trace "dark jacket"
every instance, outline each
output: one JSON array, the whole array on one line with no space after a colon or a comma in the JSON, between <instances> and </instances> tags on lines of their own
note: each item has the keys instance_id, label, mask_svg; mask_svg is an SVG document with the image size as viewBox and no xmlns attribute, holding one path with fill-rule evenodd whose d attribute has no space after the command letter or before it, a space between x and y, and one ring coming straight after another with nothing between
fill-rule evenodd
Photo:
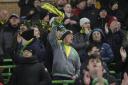
<instances>
[{"instance_id":1,"label":"dark jacket","mask_svg":"<svg viewBox=\"0 0 128 85\"><path fill-rule=\"evenodd\" d=\"M107 34L106 39L108 44L109 43L110 46L110 45L117 60L117 57L119 57L120 54L120 51L119 50L120 50L120 47L122 46L122 43L123 43L123 38L124 38L124 35L123 32L120 30L119 31L112 33L110 29L109 33ZM119 59L120 60L120 59ZM118 61L118 60L117 61Z\"/></svg>"},{"instance_id":2,"label":"dark jacket","mask_svg":"<svg viewBox=\"0 0 128 85\"><path fill-rule=\"evenodd\" d=\"M20 64L16 66L12 75L8 84L9 85L51 85L51 79L47 70L44 66L43 63L38 63L37 59L36 58L36 57L25 58L21 56L17 56L18 59L18 57L21 58L16 60L18 60Z\"/></svg>"},{"instance_id":3,"label":"dark jacket","mask_svg":"<svg viewBox=\"0 0 128 85\"><path fill-rule=\"evenodd\" d=\"M87 54L86 49L89 44L89 40L88 37L89 39L89 34L81 33L76 33L74 36L73 42L73 46L77 51L80 57L81 63L85 62L87 57Z\"/></svg>"},{"instance_id":4,"label":"dark jacket","mask_svg":"<svg viewBox=\"0 0 128 85\"><path fill-rule=\"evenodd\" d=\"M73 31L74 34L79 32L80 31L80 27L78 21L79 23L79 17L75 16L74 15L69 18L68 17L67 18L65 14L65 19L64 20L68 19L73 20L77 22L76 24L69 24L65 25L66 28Z\"/></svg>"},{"instance_id":5,"label":"dark jacket","mask_svg":"<svg viewBox=\"0 0 128 85\"><path fill-rule=\"evenodd\" d=\"M16 38L18 31L19 28L17 27L13 27L9 24L6 24L3 28L3 37L2 35L3 39L2 37L3 45L3 49L5 57L6 56L13 56L14 54L13 55L14 51L14 47L13 47L15 42L13 42L17 39Z\"/></svg>"}]
</instances>

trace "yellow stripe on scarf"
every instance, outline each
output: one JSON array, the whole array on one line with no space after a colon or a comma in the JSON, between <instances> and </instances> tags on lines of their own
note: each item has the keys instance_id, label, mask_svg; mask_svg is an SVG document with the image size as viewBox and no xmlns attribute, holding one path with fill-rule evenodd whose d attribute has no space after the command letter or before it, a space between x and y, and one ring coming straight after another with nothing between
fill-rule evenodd
<instances>
[{"instance_id":1,"label":"yellow stripe on scarf","mask_svg":"<svg viewBox=\"0 0 128 85\"><path fill-rule=\"evenodd\" d=\"M65 14L56 8L56 7L49 3L45 3L40 7L42 8L49 11L49 12L59 16L60 17L62 17L62 20L60 22L63 20L65 15L63 15Z\"/></svg>"},{"instance_id":2,"label":"yellow stripe on scarf","mask_svg":"<svg viewBox=\"0 0 128 85\"><path fill-rule=\"evenodd\" d=\"M66 56L68 59L70 54L71 50L71 47L67 45L64 45Z\"/></svg>"}]
</instances>

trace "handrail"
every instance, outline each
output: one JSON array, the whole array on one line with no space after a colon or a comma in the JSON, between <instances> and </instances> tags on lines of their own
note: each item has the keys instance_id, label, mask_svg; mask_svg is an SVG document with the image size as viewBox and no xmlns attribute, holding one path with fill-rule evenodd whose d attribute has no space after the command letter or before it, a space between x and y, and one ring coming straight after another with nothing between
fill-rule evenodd
<instances>
[{"instance_id":1,"label":"handrail","mask_svg":"<svg viewBox=\"0 0 128 85\"><path fill-rule=\"evenodd\" d=\"M52 80L52 84L60 84L67 85L72 84L76 81L72 80Z\"/></svg>"}]
</instances>

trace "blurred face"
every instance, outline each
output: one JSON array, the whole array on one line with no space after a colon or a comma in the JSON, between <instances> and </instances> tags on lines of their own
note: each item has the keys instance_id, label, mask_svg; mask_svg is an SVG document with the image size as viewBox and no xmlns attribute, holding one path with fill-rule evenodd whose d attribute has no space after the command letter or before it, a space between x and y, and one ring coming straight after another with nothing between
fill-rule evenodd
<instances>
[{"instance_id":1,"label":"blurred face","mask_svg":"<svg viewBox=\"0 0 128 85\"><path fill-rule=\"evenodd\" d=\"M57 4L63 6L69 2L66 0L57 0Z\"/></svg>"},{"instance_id":2,"label":"blurred face","mask_svg":"<svg viewBox=\"0 0 128 85\"><path fill-rule=\"evenodd\" d=\"M20 27L20 31L21 33L27 30L28 29L26 25L25 24L21 24Z\"/></svg>"},{"instance_id":3,"label":"blurred face","mask_svg":"<svg viewBox=\"0 0 128 85\"><path fill-rule=\"evenodd\" d=\"M98 74L98 72L99 70L102 75L102 64L100 59L98 58L95 59L90 59L88 65L87 66L89 70L89 72L91 76L91 78L96 78Z\"/></svg>"},{"instance_id":4,"label":"blurred face","mask_svg":"<svg viewBox=\"0 0 128 85\"><path fill-rule=\"evenodd\" d=\"M118 4L116 3L112 6L112 10L117 10L118 8Z\"/></svg>"},{"instance_id":5,"label":"blurred face","mask_svg":"<svg viewBox=\"0 0 128 85\"><path fill-rule=\"evenodd\" d=\"M41 2L39 0L35 0L34 3L34 7L41 6Z\"/></svg>"},{"instance_id":6,"label":"blurred face","mask_svg":"<svg viewBox=\"0 0 128 85\"><path fill-rule=\"evenodd\" d=\"M94 71L98 66L102 66L101 61L98 57L97 59L90 59L89 62L88 67L89 71Z\"/></svg>"},{"instance_id":7,"label":"blurred face","mask_svg":"<svg viewBox=\"0 0 128 85\"><path fill-rule=\"evenodd\" d=\"M92 33L92 39L97 42L100 42L101 40L101 33L97 31L96 31Z\"/></svg>"},{"instance_id":8,"label":"blurred face","mask_svg":"<svg viewBox=\"0 0 128 85\"><path fill-rule=\"evenodd\" d=\"M33 30L34 28L34 37L35 35L38 39L40 36L40 32L38 28L34 27Z\"/></svg>"},{"instance_id":9,"label":"blurred face","mask_svg":"<svg viewBox=\"0 0 128 85\"><path fill-rule=\"evenodd\" d=\"M90 30L91 28L90 22L87 22L83 24L82 28L84 28Z\"/></svg>"},{"instance_id":10,"label":"blurred face","mask_svg":"<svg viewBox=\"0 0 128 85\"><path fill-rule=\"evenodd\" d=\"M24 50L23 52L23 56L27 58L31 57L32 55L32 53L28 50Z\"/></svg>"},{"instance_id":11,"label":"blurred face","mask_svg":"<svg viewBox=\"0 0 128 85\"><path fill-rule=\"evenodd\" d=\"M89 53L89 55L91 55L95 54L96 55L100 55L100 51L97 47L93 47L91 51L87 53Z\"/></svg>"},{"instance_id":12,"label":"blurred face","mask_svg":"<svg viewBox=\"0 0 128 85\"><path fill-rule=\"evenodd\" d=\"M43 19L44 21L49 22L49 15L46 15Z\"/></svg>"},{"instance_id":13,"label":"blurred face","mask_svg":"<svg viewBox=\"0 0 128 85\"><path fill-rule=\"evenodd\" d=\"M83 1L81 2L76 6L80 9L83 10L84 9L86 5L86 1Z\"/></svg>"},{"instance_id":14,"label":"blurred face","mask_svg":"<svg viewBox=\"0 0 128 85\"><path fill-rule=\"evenodd\" d=\"M94 4L95 4L96 0L87 0L87 5L88 7Z\"/></svg>"},{"instance_id":15,"label":"blurred face","mask_svg":"<svg viewBox=\"0 0 128 85\"><path fill-rule=\"evenodd\" d=\"M15 17L11 17L13 18L9 19L10 24L13 26L18 26L18 25L20 22L19 18Z\"/></svg>"},{"instance_id":16,"label":"blurred face","mask_svg":"<svg viewBox=\"0 0 128 85\"><path fill-rule=\"evenodd\" d=\"M105 18L107 15L107 11L105 10L100 11L100 14L99 14L101 18Z\"/></svg>"},{"instance_id":17,"label":"blurred face","mask_svg":"<svg viewBox=\"0 0 128 85\"><path fill-rule=\"evenodd\" d=\"M72 44L73 38L73 34L71 33L67 35L64 39L64 43L68 44Z\"/></svg>"},{"instance_id":18,"label":"blurred face","mask_svg":"<svg viewBox=\"0 0 128 85\"><path fill-rule=\"evenodd\" d=\"M117 20L113 20L115 21L112 21L110 25L110 30L111 28L112 32L116 32L120 27L121 26L120 22L117 21Z\"/></svg>"},{"instance_id":19,"label":"blurred face","mask_svg":"<svg viewBox=\"0 0 128 85\"><path fill-rule=\"evenodd\" d=\"M84 71L84 79L83 77L84 83L86 85L90 85L91 81L91 77L90 76L89 71Z\"/></svg>"},{"instance_id":20,"label":"blurred face","mask_svg":"<svg viewBox=\"0 0 128 85\"><path fill-rule=\"evenodd\" d=\"M71 13L72 8L70 4L66 4L64 8L64 11L67 13Z\"/></svg>"}]
</instances>

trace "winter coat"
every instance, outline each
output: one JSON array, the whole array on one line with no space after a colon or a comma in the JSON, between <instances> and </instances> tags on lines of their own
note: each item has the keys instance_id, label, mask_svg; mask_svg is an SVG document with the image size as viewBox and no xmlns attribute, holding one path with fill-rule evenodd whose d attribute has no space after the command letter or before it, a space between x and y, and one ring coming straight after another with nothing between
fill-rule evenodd
<instances>
[{"instance_id":1,"label":"winter coat","mask_svg":"<svg viewBox=\"0 0 128 85\"><path fill-rule=\"evenodd\" d=\"M101 29L94 29L91 33L89 37L90 44L93 44L97 46L100 50L101 56L103 60L103 61L107 63L112 61L114 57L114 56L111 46L107 43L105 41L105 36L102 31ZM92 38L93 31L94 33L95 31L99 31L101 34L101 38L102 36L101 41L102 42L95 42Z\"/></svg>"},{"instance_id":2,"label":"winter coat","mask_svg":"<svg viewBox=\"0 0 128 85\"><path fill-rule=\"evenodd\" d=\"M10 24L6 24L3 28L3 37L2 35L3 39L2 37L3 43L3 47L4 55L7 56L11 56L11 58L14 54L14 44L16 39L17 33L18 35L18 29L20 28L16 27L12 27Z\"/></svg>"},{"instance_id":3,"label":"winter coat","mask_svg":"<svg viewBox=\"0 0 128 85\"><path fill-rule=\"evenodd\" d=\"M53 60L53 66L52 70L53 76L57 76L71 78L73 76L77 76L79 75L81 63L80 62L79 56L76 50L72 47L71 46L71 50L69 54L69 57L67 58L64 47L64 43L59 43L56 36L57 28L58 27L53 27L51 32L50 33L48 37L48 39L52 47L53 51L53 57L54 55Z\"/></svg>"},{"instance_id":4,"label":"winter coat","mask_svg":"<svg viewBox=\"0 0 128 85\"><path fill-rule=\"evenodd\" d=\"M124 35L122 31L120 29L119 31L112 33L110 30L106 37L107 42L111 47L116 58L117 60L117 56L118 58L120 54L120 50L119 52L121 46L122 46ZM120 59L119 58L119 60L120 60Z\"/></svg>"},{"instance_id":5,"label":"winter coat","mask_svg":"<svg viewBox=\"0 0 128 85\"><path fill-rule=\"evenodd\" d=\"M36 58L36 57L25 58L22 56L17 56L18 59L17 59L19 63L20 64L16 66L13 73L12 74L12 75L8 84L9 85L51 85L51 79L47 70L44 66L43 63L38 63L37 59Z\"/></svg>"}]
</instances>

